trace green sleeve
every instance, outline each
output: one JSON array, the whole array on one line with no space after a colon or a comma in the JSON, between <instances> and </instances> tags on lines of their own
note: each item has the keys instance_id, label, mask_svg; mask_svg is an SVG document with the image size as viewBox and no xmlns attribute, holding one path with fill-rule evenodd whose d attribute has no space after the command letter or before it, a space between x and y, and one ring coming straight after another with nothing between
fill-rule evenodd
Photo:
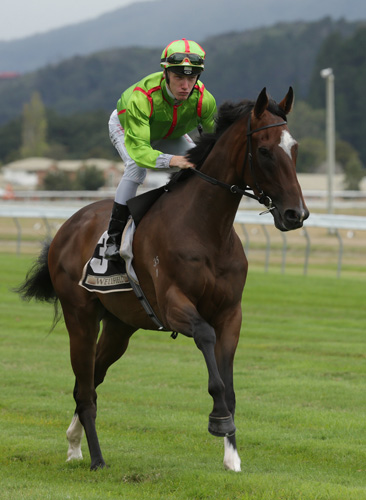
<instances>
[{"instance_id":1,"label":"green sleeve","mask_svg":"<svg viewBox=\"0 0 366 500\"><path fill-rule=\"evenodd\" d=\"M151 105L147 98L139 92L134 92L128 102L126 110L124 129L125 129L125 145L128 153L138 166L145 168L155 168L157 159L161 152L152 148L150 144L150 121Z\"/></svg>"},{"instance_id":2,"label":"green sleeve","mask_svg":"<svg viewBox=\"0 0 366 500\"><path fill-rule=\"evenodd\" d=\"M215 117L217 112L217 108L215 99L212 94L205 89L204 92L205 92L203 101L202 106L202 110L201 121L204 132L213 132L215 127Z\"/></svg>"}]
</instances>

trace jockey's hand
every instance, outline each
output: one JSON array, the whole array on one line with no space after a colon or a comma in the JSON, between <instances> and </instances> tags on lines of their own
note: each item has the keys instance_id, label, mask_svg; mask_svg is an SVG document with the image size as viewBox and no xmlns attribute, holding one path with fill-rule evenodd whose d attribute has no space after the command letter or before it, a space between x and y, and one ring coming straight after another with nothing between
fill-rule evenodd
<instances>
[{"instance_id":1,"label":"jockey's hand","mask_svg":"<svg viewBox=\"0 0 366 500\"><path fill-rule=\"evenodd\" d=\"M188 160L185 156L173 156L171 159L169 166L170 168L177 167L181 169L194 168L195 168L195 165Z\"/></svg>"}]
</instances>

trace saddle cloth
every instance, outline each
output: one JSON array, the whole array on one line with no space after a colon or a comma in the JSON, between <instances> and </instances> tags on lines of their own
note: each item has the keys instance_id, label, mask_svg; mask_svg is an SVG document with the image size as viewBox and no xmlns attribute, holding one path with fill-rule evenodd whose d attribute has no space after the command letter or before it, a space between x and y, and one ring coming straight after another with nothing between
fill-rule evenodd
<instances>
[{"instance_id":1,"label":"saddle cloth","mask_svg":"<svg viewBox=\"0 0 366 500\"><path fill-rule=\"evenodd\" d=\"M132 265L133 256L132 247L133 236L137 226L145 214L160 196L168 190L169 184L139 195L126 202L131 214L123 233L120 251L120 254L126 264L126 273L123 273L122 263L105 259L106 243L108 236L107 231L102 234L95 249L92 258L85 264L79 285L90 291L104 293L135 290L139 295L143 295L142 291L139 287L139 282Z\"/></svg>"},{"instance_id":2,"label":"saddle cloth","mask_svg":"<svg viewBox=\"0 0 366 500\"><path fill-rule=\"evenodd\" d=\"M101 235L91 258L84 267L81 279L78 284L89 291L103 293L130 291L133 289L131 285L131 279L137 284L139 284L138 280L132 265L133 256L132 247L133 236L135 231L135 224L132 218L130 218L123 232L120 254L126 264L126 273L123 273L123 266L121 262L108 260L104 258L108 235L106 231Z\"/></svg>"}]
</instances>

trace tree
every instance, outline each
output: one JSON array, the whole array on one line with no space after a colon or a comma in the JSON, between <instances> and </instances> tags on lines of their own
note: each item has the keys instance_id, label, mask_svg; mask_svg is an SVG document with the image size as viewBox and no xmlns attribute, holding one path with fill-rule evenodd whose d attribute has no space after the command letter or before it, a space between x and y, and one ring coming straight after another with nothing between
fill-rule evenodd
<instances>
[{"instance_id":1,"label":"tree","mask_svg":"<svg viewBox=\"0 0 366 500\"><path fill-rule=\"evenodd\" d=\"M72 189L72 183L69 176L63 171L55 170L57 171L49 171L45 176L43 182L43 189L53 191L58 191L56 190L64 191Z\"/></svg>"},{"instance_id":2,"label":"tree","mask_svg":"<svg viewBox=\"0 0 366 500\"><path fill-rule=\"evenodd\" d=\"M76 178L75 189L84 190L96 190L103 186L105 183L103 172L94 165L83 167L78 170Z\"/></svg>"},{"instance_id":3,"label":"tree","mask_svg":"<svg viewBox=\"0 0 366 500\"><path fill-rule=\"evenodd\" d=\"M23 108L22 133L22 142L20 150L22 158L33 156L38 156L40 157L45 156L48 148L46 140L47 127L47 123L44 105L38 92L34 92L31 99L30 103L26 103Z\"/></svg>"},{"instance_id":4,"label":"tree","mask_svg":"<svg viewBox=\"0 0 366 500\"><path fill-rule=\"evenodd\" d=\"M344 178L344 188L347 190L360 190L360 182L365 175L365 171L362 167L362 164L357 153L353 153L349 158L344 168L345 177Z\"/></svg>"},{"instance_id":5,"label":"tree","mask_svg":"<svg viewBox=\"0 0 366 500\"><path fill-rule=\"evenodd\" d=\"M366 70L365 60L366 42L366 26L361 24L358 30L349 37L343 38L338 32L331 35L324 43L318 55L314 67L312 81L309 93L309 100L314 107L325 107L325 88L324 81L320 76L320 69L331 67L335 76L335 111L337 132L342 139L350 143L358 152L362 162L366 164L366 120L364 119L366 110L366 96L365 92Z\"/></svg>"},{"instance_id":6,"label":"tree","mask_svg":"<svg viewBox=\"0 0 366 500\"><path fill-rule=\"evenodd\" d=\"M6 125L0 128L0 163L5 163L13 161L19 159L19 152L21 144L21 119L20 117L13 120Z\"/></svg>"},{"instance_id":7,"label":"tree","mask_svg":"<svg viewBox=\"0 0 366 500\"><path fill-rule=\"evenodd\" d=\"M350 143L340 139L337 139L336 144L336 160L342 167L344 171L345 168L347 163L351 157L351 156L355 155L359 158L358 152L356 150Z\"/></svg>"},{"instance_id":8,"label":"tree","mask_svg":"<svg viewBox=\"0 0 366 500\"><path fill-rule=\"evenodd\" d=\"M107 125L110 113L105 111L98 110L76 113L70 116L59 115L54 110L48 110L47 116L48 120L48 141L50 145L50 154L56 155L51 158L61 159L60 152L62 155L62 159L72 159L103 158L116 159L118 155L110 140Z\"/></svg>"},{"instance_id":9,"label":"tree","mask_svg":"<svg viewBox=\"0 0 366 500\"><path fill-rule=\"evenodd\" d=\"M300 142L299 153L297 163L297 171L300 173L312 173L317 171L320 164L324 162L326 154L325 153L325 144L323 140L313 137L304 137Z\"/></svg>"},{"instance_id":10,"label":"tree","mask_svg":"<svg viewBox=\"0 0 366 500\"><path fill-rule=\"evenodd\" d=\"M295 139L301 143L303 138L312 137L325 140L325 109L314 109L307 102L303 101L295 100L293 109L288 116L288 122L291 133Z\"/></svg>"}]
</instances>

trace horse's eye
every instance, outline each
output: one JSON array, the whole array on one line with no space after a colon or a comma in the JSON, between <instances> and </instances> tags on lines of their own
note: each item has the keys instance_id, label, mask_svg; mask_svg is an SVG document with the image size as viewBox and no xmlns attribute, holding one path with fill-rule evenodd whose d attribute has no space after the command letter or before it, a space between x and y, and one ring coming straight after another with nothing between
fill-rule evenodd
<instances>
[{"instance_id":1,"label":"horse's eye","mask_svg":"<svg viewBox=\"0 0 366 500\"><path fill-rule=\"evenodd\" d=\"M270 152L267 148L263 147L259 147L258 150L261 156L265 157L266 158L271 158L271 156L272 156Z\"/></svg>"}]
</instances>

